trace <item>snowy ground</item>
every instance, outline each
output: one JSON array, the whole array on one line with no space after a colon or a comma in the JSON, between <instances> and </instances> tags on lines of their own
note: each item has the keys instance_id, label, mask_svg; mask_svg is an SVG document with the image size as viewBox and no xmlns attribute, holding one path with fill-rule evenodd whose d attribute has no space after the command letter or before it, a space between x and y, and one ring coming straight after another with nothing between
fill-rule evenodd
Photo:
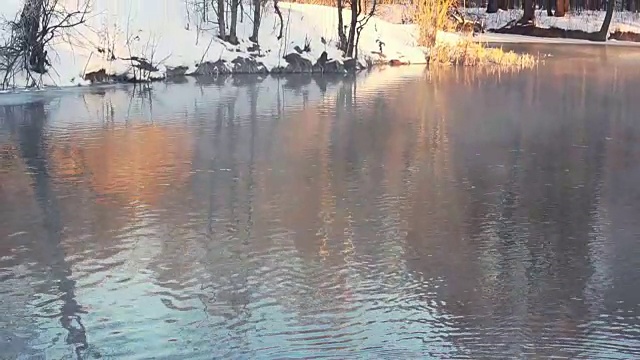
<instances>
[{"instance_id":1,"label":"snowy ground","mask_svg":"<svg viewBox=\"0 0 640 360\"><path fill-rule=\"evenodd\" d=\"M232 60L238 57L249 57L248 48L253 44L248 41L253 25L248 15L241 16L238 25L239 46L232 46L217 39L211 31L197 31L195 14L188 13L184 0L93 0L92 12L86 25L69 31L67 40L56 43L50 51L53 68L42 80L43 84L53 86L67 86L88 83L82 79L85 73L103 69L112 74L131 74L129 61L119 59L109 60L109 55L97 49L112 49L117 59L137 56L149 59L164 72L167 67L186 66L192 70L202 61ZM259 36L261 51L257 59L269 69L286 65L283 56L294 51L294 46L304 47L306 41L310 44L311 51L302 55L314 63L324 50L331 59L342 59L336 47L337 33L337 12L335 8L316 5L281 3L285 25L284 38L277 40L278 20L270 6L265 9ZM396 59L404 62L418 64L425 63L425 49L417 45L417 25L400 23L407 20L407 6L389 5L381 9L380 16L372 19L362 33L359 49L361 59L379 60L379 43L383 43L384 60ZM547 17L545 11L536 11L537 26L594 31L598 30L604 16L604 12L583 12L579 14L569 14L563 18ZM496 14L486 14L484 9L466 9L469 15L484 19L488 28L498 28L521 16L521 11L501 11ZM640 14L615 13L611 30L640 32ZM0 0L0 16L12 20L21 8L22 0ZM483 34L476 40L491 42L529 42L526 37L509 35ZM459 41L458 35L439 33L439 41ZM537 39L549 43L575 43L581 40ZM78 0L60 0L69 10L78 4ZM15 84L22 87L26 82L18 77ZM350 18L349 11L344 11L345 22ZM244 13L249 13L250 7L246 4ZM0 33L0 40L7 34Z\"/></svg>"},{"instance_id":2,"label":"snowy ground","mask_svg":"<svg viewBox=\"0 0 640 360\"><path fill-rule=\"evenodd\" d=\"M579 13L569 13L562 17L551 17L547 16L546 10L536 10L535 15L535 25L542 28L547 28L554 27L567 30L581 30L587 32L594 32L599 31L605 16L605 11L582 11ZM506 11L500 10L496 13L492 14L487 14L484 8L469 8L465 10L467 15L473 19L478 19L483 21L487 29L497 29L502 27L511 21L520 19L523 14L521 10L510 10ZM628 12L614 12L612 22L610 28L610 32L618 31L640 33L640 14Z\"/></svg>"},{"instance_id":3,"label":"snowy ground","mask_svg":"<svg viewBox=\"0 0 640 360\"><path fill-rule=\"evenodd\" d=\"M580 30L588 32L594 32L599 31L605 16L605 11L583 11L579 13L569 13L561 18L547 16L546 10L536 10L535 15L536 26L543 28L554 27L569 30ZM640 46L638 43L612 40L605 42L594 42L586 40L557 38L546 38L505 34L488 33L477 35L476 40L481 42L500 43L530 43L563 44L611 45L622 46ZM470 8L465 10L467 15L472 19L483 21L487 29L499 29L511 21L521 18L522 10L512 10L506 11L500 10L494 14L487 14L484 8ZM610 29L610 33L617 31L640 33L640 14L628 12L614 12Z\"/></svg>"},{"instance_id":4,"label":"snowy ground","mask_svg":"<svg viewBox=\"0 0 640 360\"><path fill-rule=\"evenodd\" d=\"M195 16L187 12L184 0L93 0L92 12L86 25L68 32L71 42L60 42L54 45L52 64L55 70L42 79L45 85L64 86L87 83L82 79L84 74L104 68L109 74L120 74L129 72L130 62L122 60L109 61L106 53L100 53L98 49L113 49L115 56L121 59L139 55L159 64L162 72L166 67L187 66L193 70L200 61L232 60L240 56L249 57L247 48L253 44L248 41L253 25L247 14L239 20L237 34L241 42L237 47L221 42L210 32L196 30ZM281 3L285 26L284 37L277 41L278 20L271 7L267 7L262 19L259 37L262 57L257 58L269 69L286 65L283 56L294 51L294 46L304 47L306 41L310 42L311 52L302 54L314 63L325 50L331 59L340 59L342 54L336 49L337 31L337 12L335 8L313 5ZM387 60L395 59L410 63L425 63L425 49L418 46L416 25L393 24L375 16L367 25L360 39L359 54L362 59L380 57L373 52L379 51L379 41L384 43L383 51ZM6 18L14 18L22 6L20 0L1 0L0 5L0 15ZM69 10L76 6L78 0L61 0ZM345 22L350 18L349 12L345 12ZM250 5L245 5L246 13Z\"/></svg>"},{"instance_id":5,"label":"snowy ground","mask_svg":"<svg viewBox=\"0 0 640 360\"><path fill-rule=\"evenodd\" d=\"M560 18L547 16L546 10L536 10L536 26L544 28L555 27L570 30L581 30L589 32L599 31L605 16L605 11L583 11L579 13L569 13L564 17ZM555 38L546 38L506 34L487 33L476 35L473 40L480 42L501 43L535 43L558 44L574 44L636 46L640 46L638 43L612 40L605 43L595 42L586 40ZM468 8L462 9L469 18L481 21L485 24L486 29L499 29L511 21L520 19L522 15L522 10L510 10L506 11L500 10L494 14L487 14L484 8ZM618 31L640 33L640 13L622 12L614 12L610 32ZM385 5L380 6L379 16L386 21L394 23L404 23L411 22L410 16L411 10L408 5Z\"/></svg>"},{"instance_id":6,"label":"snowy ground","mask_svg":"<svg viewBox=\"0 0 640 360\"><path fill-rule=\"evenodd\" d=\"M570 45L604 46L615 46L636 47L640 47L640 43L625 41L609 40L606 42L596 42L587 40L563 38L551 38L517 35L492 33L488 32L487 33L479 34L474 38L475 41L481 43L494 43L505 44L509 43L526 44L547 44Z\"/></svg>"}]
</instances>

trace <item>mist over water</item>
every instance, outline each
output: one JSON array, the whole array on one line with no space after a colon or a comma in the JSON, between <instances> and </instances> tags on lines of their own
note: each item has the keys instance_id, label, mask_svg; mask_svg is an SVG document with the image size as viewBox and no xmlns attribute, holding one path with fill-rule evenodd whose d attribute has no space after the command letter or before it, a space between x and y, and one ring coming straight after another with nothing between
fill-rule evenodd
<instances>
[{"instance_id":1,"label":"mist over water","mask_svg":"<svg viewBox=\"0 0 640 360\"><path fill-rule=\"evenodd\" d=\"M150 90L123 86L0 96L0 357L17 358L243 359L300 358L511 358L632 359L640 357L640 154L640 103L636 93L640 85L640 68L614 51L593 47L591 53L559 54L534 69L515 73L465 69L425 70L413 67L382 70L353 78L244 78L189 81L179 84L154 84Z\"/></svg>"}]
</instances>

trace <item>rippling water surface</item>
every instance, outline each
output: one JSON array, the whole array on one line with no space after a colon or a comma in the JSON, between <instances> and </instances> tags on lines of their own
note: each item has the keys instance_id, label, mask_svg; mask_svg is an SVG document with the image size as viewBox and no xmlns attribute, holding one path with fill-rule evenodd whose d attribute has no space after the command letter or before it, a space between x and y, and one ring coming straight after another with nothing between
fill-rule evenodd
<instances>
[{"instance_id":1,"label":"rippling water surface","mask_svg":"<svg viewBox=\"0 0 640 360\"><path fill-rule=\"evenodd\" d=\"M640 67L600 51L592 57L552 59L535 70L501 74L465 69L426 72L418 68L391 69L349 79L238 79L153 85L151 90L117 87L0 96L0 358L254 359L309 358L578 358L640 359L640 100Z\"/></svg>"}]
</instances>

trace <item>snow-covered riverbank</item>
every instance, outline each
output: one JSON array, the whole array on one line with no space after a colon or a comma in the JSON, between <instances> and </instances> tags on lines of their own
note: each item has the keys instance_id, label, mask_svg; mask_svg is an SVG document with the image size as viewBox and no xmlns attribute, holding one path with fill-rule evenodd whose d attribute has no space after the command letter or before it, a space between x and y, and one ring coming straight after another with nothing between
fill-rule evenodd
<instances>
[{"instance_id":1,"label":"snow-covered riverbank","mask_svg":"<svg viewBox=\"0 0 640 360\"><path fill-rule=\"evenodd\" d=\"M259 51L249 39L252 31L253 23L248 15L239 16L237 32L240 43L236 46L223 42L214 35L215 31L198 31L194 20L195 14L189 14L183 0L93 0L90 15L86 24L70 30L64 41L59 41L53 45L50 54L53 69L41 79L44 85L65 86L88 83L84 78L86 74L104 69L107 74L132 76L131 60L123 60L134 56L146 58L158 67L160 76L169 70L180 66L194 72L202 62L209 62L211 72L251 72L276 70L287 66L286 55L293 54L305 64L315 64L324 51L330 59L344 61L336 45L338 17L337 10L331 7L285 3L280 4L284 21L284 36L278 41L279 21L271 5L267 5L263 15L259 35ZM358 50L360 61L369 64L396 60L401 63L420 64L426 63L425 49L417 45L417 27L413 25L394 24L373 16L362 33ZM0 3L0 13L6 18L14 18L21 8L21 0L5 0ZM78 3L74 0L61 0L69 10ZM294 48L304 49L305 45L309 49L299 54ZM18 78L15 85L24 85L24 81ZM345 10L345 20L351 16ZM245 63L239 59L252 59Z\"/></svg>"},{"instance_id":2,"label":"snow-covered riverbank","mask_svg":"<svg viewBox=\"0 0 640 360\"><path fill-rule=\"evenodd\" d=\"M506 11L500 10L496 13L487 14L484 8L469 8L464 11L469 18L482 22L488 31L477 36L476 40L480 42L499 43L527 43L568 45L568 44L629 46L638 47L640 43L631 41L619 41L612 39L605 42L596 42L580 39L543 37L493 33L491 30L499 29L521 18L522 10L510 10ZM545 10L535 10L535 26L541 28L555 28L565 30L577 30L591 33L599 31L604 19L605 11L583 11L579 13L568 13L563 17L548 16ZM640 34L640 14L628 12L614 12L609 30L610 34L624 32Z\"/></svg>"},{"instance_id":3,"label":"snow-covered riverbank","mask_svg":"<svg viewBox=\"0 0 640 360\"><path fill-rule=\"evenodd\" d=\"M553 27L565 30L579 30L587 32L596 32L600 30L605 16L605 11L582 11L578 13L570 12L563 17L548 16L546 10L535 10L535 26L543 28L549 28ZM468 8L463 10L472 19L476 19L482 21L488 30L501 28L513 21L520 19L523 14L522 10L512 10L504 11L499 9L497 13L487 14L485 8ZM613 33L617 31L626 32L640 33L640 13L623 12L614 12L609 32Z\"/></svg>"},{"instance_id":4,"label":"snow-covered riverbank","mask_svg":"<svg viewBox=\"0 0 640 360\"><path fill-rule=\"evenodd\" d=\"M585 44L594 45L640 46L638 42L610 40L606 42L596 42L585 40L565 38L555 38L493 33L491 30L500 29L508 24L521 18L523 14L522 10L512 10L504 11L499 9L497 13L487 14L485 8L463 8L459 9L465 14L468 19L481 22L487 31L472 38L478 42L503 43ZM591 11L569 12L563 17L548 16L545 10L535 10L535 26L542 28L556 28L566 30L576 30L588 32L595 32L599 31L605 16L605 11ZM609 30L611 34L618 32L627 32L640 34L640 13L626 12L614 12L611 25ZM404 5L382 5L380 9L380 17L389 22L396 23L410 23L412 9Z\"/></svg>"}]
</instances>

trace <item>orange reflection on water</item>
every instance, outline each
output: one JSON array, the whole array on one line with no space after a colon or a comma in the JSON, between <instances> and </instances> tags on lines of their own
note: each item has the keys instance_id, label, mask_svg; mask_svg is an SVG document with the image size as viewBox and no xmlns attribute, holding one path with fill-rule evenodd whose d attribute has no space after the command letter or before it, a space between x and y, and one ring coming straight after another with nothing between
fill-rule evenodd
<instances>
[{"instance_id":1,"label":"orange reflection on water","mask_svg":"<svg viewBox=\"0 0 640 360\"><path fill-rule=\"evenodd\" d=\"M88 183L93 191L97 193L103 200L112 199L120 203L152 205L156 205L162 196L170 189L184 184L190 175L192 151L192 139L186 128L173 125L136 124L131 126L108 129L93 129L88 132L71 133L53 144L51 154L52 168L55 176L62 181L66 181Z\"/></svg>"}]
</instances>

